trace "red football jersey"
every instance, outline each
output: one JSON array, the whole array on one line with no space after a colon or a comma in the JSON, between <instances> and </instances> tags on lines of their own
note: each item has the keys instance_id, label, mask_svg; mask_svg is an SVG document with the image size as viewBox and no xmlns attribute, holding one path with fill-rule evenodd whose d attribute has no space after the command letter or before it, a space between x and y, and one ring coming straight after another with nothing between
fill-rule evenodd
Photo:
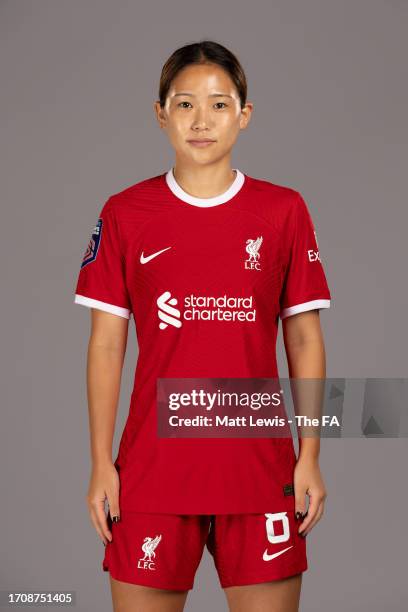
<instances>
[{"instance_id":1,"label":"red football jersey","mask_svg":"<svg viewBox=\"0 0 408 612\"><path fill-rule=\"evenodd\" d=\"M205 199L191 196L177 184L172 167L168 172L142 181L110 197L102 208L83 259L75 291L75 302L128 318L133 315L139 350L129 411L115 463L120 475L120 507L126 511L189 514L261 513L270 511L277 499L283 499L284 487L293 482L293 471L296 460L292 438L160 438L157 434L157 378L277 378L276 343L279 319L304 311L329 307L331 298L320 257L313 223L305 201L297 190L246 175L236 168L234 182L222 195Z\"/></svg>"}]
</instances>

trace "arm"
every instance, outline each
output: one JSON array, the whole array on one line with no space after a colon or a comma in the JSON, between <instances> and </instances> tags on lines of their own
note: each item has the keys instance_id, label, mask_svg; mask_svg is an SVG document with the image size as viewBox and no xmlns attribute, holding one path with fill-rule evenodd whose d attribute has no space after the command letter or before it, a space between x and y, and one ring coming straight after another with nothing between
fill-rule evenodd
<instances>
[{"instance_id":1,"label":"arm","mask_svg":"<svg viewBox=\"0 0 408 612\"><path fill-rule=\"evenodd\" d=\"M281 322L290 378L299 378L324 379L326 375L326 360L324 343L320 323L319 310L312 310L284 318ZM305 535L309 532L321 517L324 509L324 503L327 493L320 472L319 463L320 437L309 437L303 438L299 435L299 455L294 474L294 480L296 503L296 510L305 514L305 494L310 495L310 503L307 518L302 523L299 530Z\"/></svg>"},{"instance_id":2,"label":"arm","mask_svg":"<svg viewBox=\"0 0 408 612\"><path fill-rule=\"evenodd\" d=\"M87 386L92 468L91 478L87 498L88 506L92 522L104 542L112 537L108 527L104 509L105 499L107 497L111 516L119 515L119 477L112 460L112 447L119 395L123 363L126 350L129 319L100 310L91 308L91 331L88 348L87 369Z\"/></svg>"}]
</instances>

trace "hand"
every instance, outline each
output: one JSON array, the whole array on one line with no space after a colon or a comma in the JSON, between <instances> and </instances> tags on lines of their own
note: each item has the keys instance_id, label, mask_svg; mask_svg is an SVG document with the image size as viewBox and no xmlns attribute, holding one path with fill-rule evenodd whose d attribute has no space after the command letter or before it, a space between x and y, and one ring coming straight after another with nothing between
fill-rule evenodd
<instances>
[{"instance_id":1,"label":"hand","mask_svg":"<svg viewBox=\"0 0 408 612\"><path fill-rule=\"evenodd\" d=\"M325 501L327 494L317 459L302 458L297 461L294 471L295 509L295 513L299 511L304 515L306 511L305 502L305 495L309 494L309 507L307 512L307 516L300 525L298 531L301 535L306 536L320 519L323 514Z\"/></svg>"},{"instance_id":2,"label":"hand","mask_svg":"<svg viewBox=\"0 0 408 612\"><path fill-rule=\"evenodd\" d=\"M107 498L111 517L120 515L119 504L119 494L120 482L118 473L115 466L111 461L106 463L95 465L92 470L89 488L87 496L87 504L91 520L97 532L105 545L112 540L112 534L108 527L107 518L105 514L105 499Z\"/></svg>"}]
</instances>

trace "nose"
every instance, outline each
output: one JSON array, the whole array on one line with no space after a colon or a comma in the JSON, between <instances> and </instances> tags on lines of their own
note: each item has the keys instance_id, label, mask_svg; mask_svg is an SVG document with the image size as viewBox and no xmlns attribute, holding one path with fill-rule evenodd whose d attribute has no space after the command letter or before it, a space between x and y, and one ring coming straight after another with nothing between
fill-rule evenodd
<instances>
[{"instance_id":1,"label":"nose","mask_svg":"<svg viewBox=\"0 0 408 612\"><path fill-rule=\"evenodd\" d=\"M202 107L197 107L194 115L192 125L192 129L196 131L209 128L211 121L207 109L201 108Z\"/></svg>"}]
</instances>

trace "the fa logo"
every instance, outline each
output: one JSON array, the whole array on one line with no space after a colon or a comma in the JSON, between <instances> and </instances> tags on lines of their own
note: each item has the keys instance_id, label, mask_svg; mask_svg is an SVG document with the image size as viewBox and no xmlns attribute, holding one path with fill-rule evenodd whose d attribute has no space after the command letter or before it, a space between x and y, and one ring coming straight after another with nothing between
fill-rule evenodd
<instances>
[{"instance_id":1,"label":"the fa logo","mask_svg":"<svg viewBox=\"0 0 408 612\"><path fill-rule=\"evenodd\" d=\"M245 260L245 269L252 269L261 270L259 260L260 256L259 251L263 241L263 237L261 236L256 239L257 240L249 239L247 240L245 249L249 256L249 258Z\"/></svg>"},{"instance_id":2,"label":"the fa logo","mask_svg":"<svg viewBox=\"0 0 408 612\"><path fill-rule=\"evenodd\" d=\"M144 538L144 542L141 547L144 553L144 557L139 559L137 566L140 569L144 569L155 570L155 562L151 559L156 556L155 550L159 543L163 535L160 534L154 538L148 537Z\"/></svg>"}]
</instances>

